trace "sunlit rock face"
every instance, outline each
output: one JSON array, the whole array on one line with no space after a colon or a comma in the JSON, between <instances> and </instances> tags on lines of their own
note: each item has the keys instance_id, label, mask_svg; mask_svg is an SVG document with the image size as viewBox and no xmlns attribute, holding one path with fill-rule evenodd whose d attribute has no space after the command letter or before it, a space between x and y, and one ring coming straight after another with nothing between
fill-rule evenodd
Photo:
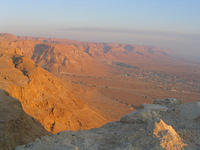
<instances>
[{"instance_id":1,"label":"sunlit rock face","mask_svg":"<svg viewBox=\"0 0 200 150\"><path fill-rule=\"evenodd\" d=\"M65 130L71 130L88 129L101 126L107 122L108 120L104 118L101 114L95 111L85 104L80 98L76 96L71 88L71 85L66 84L56 77L50 73L41 68L37 65L28 57L19 54L15 52L8 53L3 53L0 59L0 66L3 66L0 68L1 76L1 88L7 91L9 95L17 99L21 102L23 109L26 113L40 122L46 130L52 133L56 133Z\"/></svg>"},{"instance_id":2,"label":"sunlit rock face","mask_svg":"<svg viewBox=\"0 0 200 150\"><path fill-rule=\"evenodd\" d=\"M72 150L103 150L107 150L111 149L116 150L161 150L159 149L168 150L181 150L185 149L190 150L198 150L200 146L200 125L199 127L200 119L195 116L200 116L198 109L198 102L182 104L180 100L174 99L158 99L160 100L155 100L154 104L150 104L141 106L137 111L122 117L120 121L116 122L112 122L107 124L100 128L93 129L84 131L71 132L64 131L52 136L46 136L33 142L26 145L16 147L16 150L44 150L42 149L57 150L55 149L63 150L67 149ZM187 118L187 114L184 118L183 115L190 107L191 111L189 115L193 114L194 118Z\"/></svg>"}]
</instances>

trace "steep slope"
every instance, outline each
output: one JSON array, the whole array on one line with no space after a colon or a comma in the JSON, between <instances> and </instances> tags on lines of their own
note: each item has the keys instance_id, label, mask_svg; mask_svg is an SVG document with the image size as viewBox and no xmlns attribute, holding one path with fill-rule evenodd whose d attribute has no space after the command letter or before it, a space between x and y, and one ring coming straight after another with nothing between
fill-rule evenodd
<instances>
[{"instance_id":1,"label":"steep slope","mask_svg":"<svg viewBox=\"0 0 200 150\"><path fill-rule=\"evenodd\" d=\"M93 129L85 131L69 132L62 132L52 136L46 136L33 142L26 145L16 147L16 150L41 150L45 149L54 150L58 149L61 150L108 150L112 149L113 150L160 150L160 149L167 150L198 150L200 147L200 129L199 125L200 121L199 119L200 113L200 102L181 104L180 100L174 99L160 99L155 101L154 100L154 104L146 104L142 105L137 111L122 117L120 121L116 122L111 122L100 128ZM182 108L187 108L186 110Z\"/></svg>"},{"instance_id":2,"label":"steep slope","mask_svg":"<svg viewBox=\"0 0 200 150\"><path fill-rule=\"evenodd\" d=\"M26 144L42 136L49 134L42 126L39 122L32 118L24 112L19 101L7 95L9 94L2 90L0 90L0 149L3 150L13 150L17 145L22 144Z\"/></svg>"},{"instance_id":3,"label":"steep slope","mask_svg":"<svg viewBox=\"0 0 200 150\"><path fill-rule=\"evenodd\" d=\"M22 105L25 112L34 118L40 121L40 122L45 128L47 130L53 133L56 133L60 131L67 130L89 129L90 128L98 127L106 123L107 120L98 113L93 110L85 104L84 104L82 100L74 94L70 87L72 85L65 84L65 83L33 63L29 58L20 55L14 54L7 54L3 53L0 58L1 74L2 81L1 88L6 90L12 97L19 99Z\"/></svg>"}]
</instances>

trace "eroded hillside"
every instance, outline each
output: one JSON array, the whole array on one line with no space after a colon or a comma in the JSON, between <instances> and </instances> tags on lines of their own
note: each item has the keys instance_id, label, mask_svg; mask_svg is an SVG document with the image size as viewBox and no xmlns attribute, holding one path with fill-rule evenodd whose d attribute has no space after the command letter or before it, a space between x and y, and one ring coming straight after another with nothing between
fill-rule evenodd
<instances>
[{"instance_id":1,"label":"eroded hillside","mask_svg":"<svg viewBox=\"0 0 200 150\"><path fill-rule=\"evenodd\" d=\"M22 105L25 112L40 122L44 127L48 131L54 133L65 130L70 130L87 129L91 128L98 127L106 123L108 121L103 116L92 109L87 105L77 96L74 93L71 89L71 86L58 79L53 75L36 65L27 57L14 53L2 53L0 59L1 84L1 88L5 90L13 97L19 99Z\"/></svg>"}]
</instances>

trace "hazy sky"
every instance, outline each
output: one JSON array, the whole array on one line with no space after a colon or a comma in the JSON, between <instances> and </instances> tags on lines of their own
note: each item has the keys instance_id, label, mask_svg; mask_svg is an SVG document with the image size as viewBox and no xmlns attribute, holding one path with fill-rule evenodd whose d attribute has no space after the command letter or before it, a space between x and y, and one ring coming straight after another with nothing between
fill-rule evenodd
<instances>
[{"instance_id":1,"label":"hazy sky","mask_svg":"<svg viewBox=\"0 0 200 150\"><path fill-rule=\"evenodd\" d=\"M0 0L0 32L7 32L19 35L24 35L67 38L88 41L111 42L117 42L141 44L153 45L168 48L177 52L180 54L191 55L200 57L200 0Z\"/></svg>"}]
</instances>

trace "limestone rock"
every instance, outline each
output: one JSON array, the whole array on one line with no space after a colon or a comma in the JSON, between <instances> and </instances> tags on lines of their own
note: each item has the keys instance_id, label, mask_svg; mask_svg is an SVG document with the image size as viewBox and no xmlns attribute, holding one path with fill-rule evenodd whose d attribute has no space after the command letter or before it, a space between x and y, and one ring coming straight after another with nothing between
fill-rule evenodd
<instances>
[{"instance_id":1,"label":"limestone rock","mask_svg":"<svg viewBox=\"0 0 200 150\"><path fill-rule=\"evenodd\" d=\"M200 117L200 102L190 102L192 103L181 104L178 108L182 117L188 119L188 120L193 119L198 119L196 118Z\"/></svg>"},{"instance_id":2,"label":"limestone rock","mask_svg":"<svg viewBox=\"0 0 200 150\"><path fill-rule=\"evenodd\" d=\"M157 104L143 104L141 105L145 111L146 110L153 111L151 110L158 111L167 111L168 108L164 106Z\"/></svg>"},{"instance_id":3,"label":"limestone rock","mask_svg":"<svg viewBox=\"0 0 200 150\"><path fill-rule=\"evenodd\" d=\"M154 134L158 139L159 137L160 144L163 149L170 150L181 150L188 144L185 144L181 138L176 132L173 128L173 127L168 125L164 122L162 121L164 120L160 120L160 121L155 123Z\"/></svg>"},{"instance_id":4,"label":"limestone rock","mask_svg":"<svg viewBox=\"0 0 200 150\"><path fill-rule=\"evenodd\" d=\"M121 122L128 123L144 123L154 119L158 119L159 117L158 118L158 113L156 112L163 111L167 111L168 108L167 107L156 104L143 104L139 107L143 108L135 112L133 112L127 115L123 116L120 120Z\"/></svg>"},{"instance_id":5,"label":"limestone rock","mask_svg":"<svg viewBox=\"0 0 200 150\"><path fill-rule=\"evenodd\" d=\"M179 99L173 98L168 98L166 99L157 99L152 103L156 104L168 106L173 105L177 105L181 104L181 101Z\"/></svg>"},{"instance_id":6,"label":"limestone rock","mask_svg":"<svg viewBox=\"0 0 200 150\"><path fill-rule=\"evenodd\" d=\"M120 122L125 123L147 123L148 121L154 119L152 118L157 116L156 112L152 112L147 110L142 110L140 111L133 112L127 115L123 116L120 120Z\"/></svg>"}]
</instances>

